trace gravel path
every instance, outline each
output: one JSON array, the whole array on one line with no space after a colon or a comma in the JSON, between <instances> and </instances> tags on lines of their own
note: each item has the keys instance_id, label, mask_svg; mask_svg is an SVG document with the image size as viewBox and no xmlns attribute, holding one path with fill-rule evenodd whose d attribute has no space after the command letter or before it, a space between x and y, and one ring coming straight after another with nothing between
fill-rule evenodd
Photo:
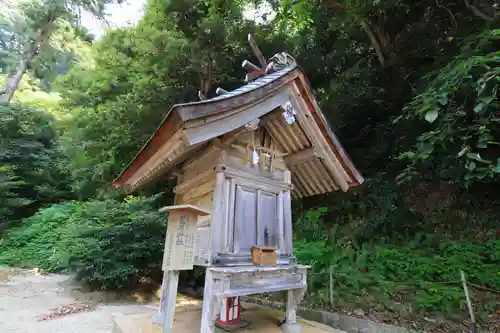
<instances>
[{"instance_id":1,"label":"gravel path","mask_svg":"<svg viewBox=\"0 0 500 333\"><path fill-rule=\"evenodd\" d=\"M112 324L111 315L118 312L126 314L130 314L143 312L145 307L151 306L135 303L117 302L107 303L95 300L96 293L89 294L81 293L68 276L56 275L40 275L32 271L13 269L0 269L0 333L111 333ZM93 310L63 315L49 320L39 320L51 312L72 305L72 309L91 305Z\"/></svg>"}]
</instances>

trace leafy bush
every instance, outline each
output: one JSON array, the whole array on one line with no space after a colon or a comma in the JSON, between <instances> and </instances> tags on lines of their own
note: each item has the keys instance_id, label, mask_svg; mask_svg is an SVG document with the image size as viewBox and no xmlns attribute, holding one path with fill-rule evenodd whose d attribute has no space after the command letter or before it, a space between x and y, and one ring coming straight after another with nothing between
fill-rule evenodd
<instances>
[{"instance_id":1,"label":"leafy bush","mask_svg":"<svg viewBox=\"0 0 500 333\"><path fill-rule=\"evenodd\" d=\"M120 289L132 287L143 277L157 278L160 272L166 226L166 215L158 213L154 206L155 198L129 198L125 201L108 200L81 202L73 201L51 206L24 220L19 228L10 231L0 245L0 263L29 267L39 267L51 272L74 272L77 279L90 285L95 288L108 289Z\"/></svg>"}]
</instances>

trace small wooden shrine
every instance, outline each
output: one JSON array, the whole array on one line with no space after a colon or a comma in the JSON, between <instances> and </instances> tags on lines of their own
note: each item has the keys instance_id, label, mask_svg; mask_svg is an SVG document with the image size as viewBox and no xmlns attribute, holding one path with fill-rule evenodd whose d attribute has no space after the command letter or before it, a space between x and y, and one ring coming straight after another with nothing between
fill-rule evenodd
<instances>
[{"instance_id":1,"label":"small wooden shrine","mask_svg":"<svg viewBox=\"0 0 500 333\"><path fill-rule=\"evenodd\" d=\"M164 326L164 332L172 332L179 272L197 265L206 267L206 275L200 333L214 332L215 324L238 325L240 315L240 296L264 292L287 291L286 317L281 330L288 331L297 329L296 309L303 297L307 285L306 276L307 267L296 263L293 253L291 203L293 198L302 198L339 190L345 191L362 183L363 179L352 163L325 119L314 97L310 86L303 72L291 56L282 52L266 61L249 35L249 42L259 62L259 67L245 60L242 66L248 70L247 84L233 91L217 90L218 96L206 100L200 92L200 101L174 105L154 134L121 175L114 181L114 185L130 193L166 175L177 176L175 206L162 208L170 214L163 263L164 277L160 306L154 322Z\"/></svg>"}]
</instances>

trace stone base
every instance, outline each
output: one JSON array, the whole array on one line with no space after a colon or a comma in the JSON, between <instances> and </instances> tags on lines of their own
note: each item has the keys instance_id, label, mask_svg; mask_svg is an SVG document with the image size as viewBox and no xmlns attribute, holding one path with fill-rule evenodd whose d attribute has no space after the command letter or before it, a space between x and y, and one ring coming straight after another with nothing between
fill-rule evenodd
<instances>
[{"instance_id":1,"label":"stone base","mask_svg":"<svg viewBox=\"0 0 500 333\"><path fill-rule=\"evenodd\" d=\"M228 332L237 332L249 326L250 324L250 322L244 320L240 320L240 322L235 324L222 324L218 322L216 322L216 327Z\"/></svg>"},{"instance_id":2,"label":"stone base","mask_svg":"<svg viewBox=\"0 0 500 333\"><path fill-rule=\"evenodd\" d=\"M299 333L303 332L302 325L298 324L300 323L291 324L283 323L280 327L282 333Z\"/></svg>"}]
</instances>

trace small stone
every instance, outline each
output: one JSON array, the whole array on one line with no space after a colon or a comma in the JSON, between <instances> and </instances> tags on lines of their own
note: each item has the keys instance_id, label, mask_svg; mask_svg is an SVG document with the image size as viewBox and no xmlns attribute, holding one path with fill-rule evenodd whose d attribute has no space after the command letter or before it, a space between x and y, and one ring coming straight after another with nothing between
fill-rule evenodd
<instances>
[{"instance_id":1,"label":"small stone","mask_svg":"<svg viewBox=\"0 0 500 333\"><path fill-rule=\"evenodd\" d=\"M366 314L365 313L362 309L355 309L354 312L355 315L361 317L362 317Z\"/></svg>"}]
</instances>

